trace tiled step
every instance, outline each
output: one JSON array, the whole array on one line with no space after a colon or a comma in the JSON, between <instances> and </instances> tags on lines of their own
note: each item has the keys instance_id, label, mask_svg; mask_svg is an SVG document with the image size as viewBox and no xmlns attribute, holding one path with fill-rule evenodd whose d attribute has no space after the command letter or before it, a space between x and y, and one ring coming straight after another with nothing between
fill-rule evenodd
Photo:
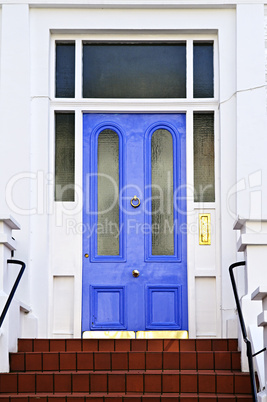
<instances>
[{"instance_id":1,"label":"tiled step","mask_svg":"<svg viewBox=\"0 0 267 402\"><path fill-rule=\"evenodd\" d=\"M179 339L150 339L146 340L138 339L133 339L129 340L123 339L116 339L114 340L106 339L26 339L20 339L18 342L18 352L60 352L64 351L68 352L73 351L77 352L82 351L136 351L220 351L237 351L237 339Z\"/></svg>"},{"instance_id":2,"label":"tiled step","mask_svg":"<svg viewBox=\"0 0 267 402\"><path fill-rule=\"evenodd\" d=\"M161 352L100 352L22 352L10 354L10 369L12 372L39 371L115 371L121 370L123 371L136 370L223 370L240 371L240 352L234 351L192 351L170 352L165 351Z\"/></svg>"},{"instance_id":3,"label":"tiled step","mask_svg":"<svg viewBox=\"0 0 267 402\"><path fill-rule=\"evenodd\" d=\"M129 340L123 339L114 340L102 339L20 339L18 345L19 353L10 353L10 365L11 373L0 373L0 402L206 402L248 402L252 401L249 373L241 373L240 362L240 354L237 350L237 340L215 339L166 340L158 339L133 339Z\"/></svg>"},{"instance_id":4,"label":"tiled step","mask_svg":"<svg viewBox=\"0 0 267 402\"><path fill-rule=\"evenodd\" d=\"M115 393L159 394L170 393L223 394L251 394L249 374L245 373L233 373L220 371L214 372L180 371L172 371L166 372L125 372L127 373L114 372L80 373L82 372L68 373L16 373L0 374L0 394L33 394L46 393L57 394L64 393L69 394L78 393L106 393L110 394Z\"/></svg>"},{"instance_id":5,"label":"tiled step","mask_svg":"<svg viewBox=\"0 0 267 402\"><path fill-rule=\"evenodd\" d=\"M229 394L201 394L187 394L179 393L181 394L143 395L114 395L106 394L100 395L76 394L68 395L62 394L58 395L50 394L45 395L43 394L30 394L23 396L12 394L8 396L0 396L0 402L206 402L252 402L252 397L248 395L238 395L234 396Z\"/></svg>"}]
</instances>

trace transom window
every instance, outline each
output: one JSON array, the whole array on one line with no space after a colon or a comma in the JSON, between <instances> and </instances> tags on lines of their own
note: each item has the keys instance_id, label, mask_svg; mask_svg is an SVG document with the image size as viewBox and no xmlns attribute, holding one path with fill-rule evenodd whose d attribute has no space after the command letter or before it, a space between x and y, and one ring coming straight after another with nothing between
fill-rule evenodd
<instances>
[{"instance_id":1,"label":"transom window","mask_svg":"<svg viewBox=\"0 0 267 402\"><path fill-rule=\"evenodd\" d=\"M89 44L85 43L83 46L83 98L186 98L186 43L164 44Z\"/></svg>"},{"instance_id":2,"label":"transom window","mask_svg":"<svg viewBox=\"0 0 267 402\"><path fill-rule=\"evenodd\" d=\"M146 98L150 99L157 98L187 98L187 42L182 42L153 43L134 42L113 43L99 42L82 42L82 98ZM193 98L214 98L214 69L213 42L207 41L194 41L193 46ZM56 69L55 98L75 98L75 43L58 41L56 45Z\"/></svg>"}]
</instances>

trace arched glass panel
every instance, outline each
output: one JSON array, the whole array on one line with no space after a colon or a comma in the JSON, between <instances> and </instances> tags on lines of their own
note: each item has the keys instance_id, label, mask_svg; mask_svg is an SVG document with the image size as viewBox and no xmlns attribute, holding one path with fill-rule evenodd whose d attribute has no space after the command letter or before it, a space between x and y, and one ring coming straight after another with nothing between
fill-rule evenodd
<instances>
[{"instance_id":1,"label":"arched glass panel","mask_svg":"<svg viewBox=\"0 0 267 402\"><path fill-rule=\"evenodd\" d=\"M101 256L111 255L112 256L119 255L119 223L120 225L119 216L119 138L117 133L110 129L105 129L98 135L98 188L97 192L98 196L97 204L98 208L97 233L97 253Z\"/></svg>"},{"instance_id":2,"label":"arched glass panel","mask_svg":"<svg viewBox=\"0 0 267 402\"><path fill-rule=\"evenodd\" d=\"M151 196L152 194L152 255L174 255L174 223L173 200L173 139L171 133L165 129L158 129L153 133L151 141L151 161L152 183Z\"/></svg>"}]
</instances>

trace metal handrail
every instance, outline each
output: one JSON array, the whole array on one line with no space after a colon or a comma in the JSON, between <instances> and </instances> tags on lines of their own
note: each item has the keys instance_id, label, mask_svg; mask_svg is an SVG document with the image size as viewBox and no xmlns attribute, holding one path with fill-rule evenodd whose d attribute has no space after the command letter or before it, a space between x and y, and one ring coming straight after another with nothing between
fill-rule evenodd
<instances>
[{"instance_id":1,"label":"metal handrail","mask_svg":"<svg viewBox=\"0 0 267 402\"><path fill-rule=\"evenodd\" d=\"M244 342L246 343L248 363L249 365L250 378L252 391L253 402L257 402L258 401L257 396L256 383L254 373L252 349L251 342L248 338L244 320L238 295L238 293L236 283L233 272L233 269L239 266L243 266L247 263L244 261L239 261L241 262L234 263L230 265L229 270L232 285L235 299L239 318L242 333Z\"/></svg>"},{"instance_id":2,"label":"metal handrail","mask_svg":"<svg viewBox=\"0 0 267 402\"><path fill-rule=\"evenodd\" d=\"M9 259L7 261L8 264L14 264L21 265L21 268L18 275L16 280L12 288L8 298L4 307L2 313L0 317L0 329L4 320L8 310L13 298L18 286L22 276L26 267L26 264L23 262L19 260L15 260Z\"/></svg>"}]
</instances>

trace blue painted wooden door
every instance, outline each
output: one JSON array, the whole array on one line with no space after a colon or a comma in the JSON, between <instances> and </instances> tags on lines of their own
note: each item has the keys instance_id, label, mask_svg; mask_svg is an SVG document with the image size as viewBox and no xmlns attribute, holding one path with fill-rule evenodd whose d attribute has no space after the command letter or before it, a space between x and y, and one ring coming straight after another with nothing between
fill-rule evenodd
<instances>
[{"instance_id":1,"label":"blue painted wooden door","mask_svg":"<svg viewBox=\"0 0 267 402\"><path fill-rule=\"evenodd\" d=\"M187 330L188 324L187 277L186 182L186 139L185 114L85 114L83 121L84 147L84 199L83 222L83 292L82 331L95 330Z\"/></svg>"}]
</instances>

